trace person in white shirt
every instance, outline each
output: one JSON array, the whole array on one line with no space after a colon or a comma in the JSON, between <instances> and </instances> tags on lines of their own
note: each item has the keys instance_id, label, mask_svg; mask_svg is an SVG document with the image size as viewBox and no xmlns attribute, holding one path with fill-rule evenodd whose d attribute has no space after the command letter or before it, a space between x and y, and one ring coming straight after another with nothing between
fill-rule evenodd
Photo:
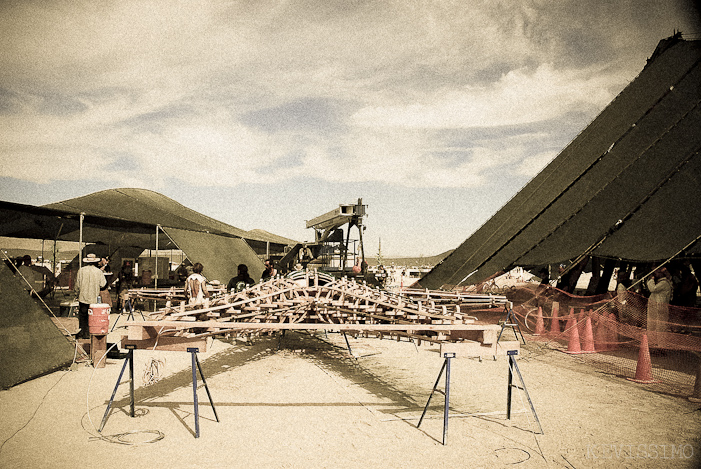
<instances>
[{"instance_id":1,"label":"person in white shirt","mask_svg":"<svg viewBox=\"0 0 701 469\"><path fill-rule=\"evenodd\" d=\"M90 305L98 303L98 297L100 294L100 289L106 285L106 280L103 272L96 266L100 259L94 254L89 254L83 260L84 266L78 270L76 279L75 290L78 296L79 308L79 323L80 331L77 338L85 339L90 338L89 329L89 316L88 312Z\"/></svg>"},{"instance_id":2,"label":"person in white shirt","mask_svg":"<svg viewBox=\"0 0 701 469\"><path fill-rule=\"evenodd\" d=\"M204 302L204 298L209 298L210 294L207 289L207 280L202 274L203 269L204 269L202 264L198 262L193 265L193 273L186 279L185 286L185 295L190 305L200 305Z\"/></svg>"},{"instance_id":3,"label":"person in white shirt","mask_svg":"<svg viewBox=\"0 0 701 469\"><path fill-rule=\"evenodd\" d=\"M672 286L671 275L665 267L656 269L646 283L651 294L648 299L647 316L647 328L650 342L658 348L665 348L665 333L670 331L669 322L669 305L672 293Z\"/></svg>"}]
</instances>

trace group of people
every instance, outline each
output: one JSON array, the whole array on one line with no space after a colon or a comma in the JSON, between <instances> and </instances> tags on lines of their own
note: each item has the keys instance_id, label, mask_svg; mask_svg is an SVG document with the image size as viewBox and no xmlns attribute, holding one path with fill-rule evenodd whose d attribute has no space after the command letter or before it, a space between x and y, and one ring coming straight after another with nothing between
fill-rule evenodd
<instances>
[{"instance_id":1,"label":"group of people","mask_svg":"<svg viewBox=\"0 0 701 469\"><path fill-rule=\"evenodd\" d=\"M670 263L666 266L658 266L646 279L644 284L633 284L629 277L623 275L618 280L616 303L619 315L622 321L647 329L649 335L648 339L660 348L664 348L667 339L666 332L683 332L687 330L686 324L694 324L698 320L695 308L699 283L689 266L688 261ZM636 301L637 296L643 297L647 296L647 306L641 317Z\"/></svg>"},{"instance_id":2,"label":"group of people","mask_svg":"<svg viewBox=\"0 0 701 469\"><path fill-rule=\"evenodd\" d=\"M8 259L4 260L13 273L22 277L24 289L29 292L30 295L43 297L54 289L56 282L56 278L51 270L41 265L35 265L30 255L25 255L12 260Z\"/></svg>"},{"instance_id":3,"label":"group of people","mask_svg":"<svg viewBox=\"0 0 701 469\"><path fill-rule=\"evenodd\" d=\"M118 284L118 307L123 308L128 298L128 290L133 280L133 275L128 267L123 268L115 282L110 282L112 274L109 268L109 261L105 258L100 258L93 254L88 254L83 260L84 266L79 269L76 276L75 289L79 305L78 317L80 330L77 338L89 339L89 309L91 304L104 303L113 306L109 290L112 284ZM184 291L189 304L198 305L203 304L205 299L211 296L207 286L207 278L203 275L204 265L198 262L191 266L190 273L185 280ZM227 286L227 291L240 291L254 284L256 282L249 276L247 264L238 264L237 275L230 280ZM265 260L265 269L260 281L264 281L275 276L277 272L271 260Z\"/></svg>"},{"instance_id":4,"label":"group of people","mask_svg":"<svg viewBox=\"0 0 701 469\"><path fill-rule=\"evenodd\" d=\"M192 273L186 278L184 288L186 298L189 304L194 305L199 305L203 303L205 298L209 298L211 295L207 287L207 278L202 274L204 267L201 263L197 262L192 267ZM239 264L237 267L237 275L228 282L226 290L236 292L241 291L257 283L250 275L246 264ZM274 266L272 260L268 259L265 262L265 268L261 277L261 282L267 281L277 275L277 271Z\"/></svg>"}]
</instances>

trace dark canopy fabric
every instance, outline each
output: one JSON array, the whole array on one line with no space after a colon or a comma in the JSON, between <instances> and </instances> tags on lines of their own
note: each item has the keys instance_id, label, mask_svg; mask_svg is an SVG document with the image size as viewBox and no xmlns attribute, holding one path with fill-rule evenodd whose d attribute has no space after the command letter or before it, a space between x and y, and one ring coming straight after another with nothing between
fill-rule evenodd
<instances>
[{"instance_id":1,"label":"dark canopy fabric","mask_svg":"<svg viewBox=\"0 0 701 469\"><path fill-rule=\"evenodd\" d=\"M174 228L164 228L164 230L175 242L193 263L202 263L204 267L203 275L210 281L217 280L225 285L233 277L237 275L237 264L247 264L250 276L255 280L259 279L264 269L263 263L250 246L243 239L216 235L207 233L196 232Z\"/></svg>"},{"instance_id":2,"label":"dark canopy fabric","mask_svg":"<svg viewBox=\"0 0 701 469\"><path fill-rule=\"evenodd\" d=\"M44 206L76 214L84 213L91 216L106 217L151 225L159 225L166 227L228 235L256 241L260 241L283 245L296 244L296 241L273 235L262 230L246 231L221 222L188 208L173 200L161 194L149 190L132 188L121 188L102 191Z\"/></svg>"},{"instance_id":3,"label":"dark canopy fabric","mask_svg":"<svg viewBox=\"0 0 701 469\"><path fill-rule=\"evenodd\" d=\"M665 260L679 254L690 256L701 254L701 246L698 239L701 234L701 164L699 154L701 147L701 41L685 41L677 36L662 41L639 76L616 97L612 103L542 171L476 232L419 282L423 288L436 288L463 283L477 283L497 273L518 266L528 267L569 261L583 255L592 255L640 262Z\"/></svg>"},{"instance_id":4,"label":"dark canopy fabric","mask_svg":"<svg viewBox=\"0 0 701 469\"><path fill-rule=\"evenodd\" d=\"M250 244L257 246L260 254L271 252L282 252L287 245L293 245L297 242L262 230L245 231L198 213L158 193L141 189L112 189L40 207L0 201L0 236L77 242L80 238L80 213L84 214L82 234L85 242L117 246L131 246L146 249L156 249L156 226L175 228L199 233L241 238ZM179 248L161 233L158 237L158 249Z\"/></svg>"},{"instance_id":5,"label":"dark canopy fabric","mask_svg":"<svg viewBox=\"0 0 701 469\"><path fill-rule=\"evenodd\" d=\"M2 357L0 361L0 389L4 389L71 364L74 354L74 348L65 336L52 322L50 318L29 295L23 287L22 280L14 275L4 262L0 262L0 353Z\"/></svg>"},{"instance_id":6,"label":"dark canopy fabric","mask_svg":"<svg viewBox=\"0 0 701 469\"><path fill-rule=\"evenodd\" d=\"M71 211L0 201L0 236L7 237L71 241L80 241L80 215ZM104 244L136 246L144 248L153 248L155 244L155 228L153 224L144 223L90 214L85 216L83 223L83 239L89 242L99 242ZM163 249L176 246L169 246L161 245Z\"/></svg>"}]
</instances>

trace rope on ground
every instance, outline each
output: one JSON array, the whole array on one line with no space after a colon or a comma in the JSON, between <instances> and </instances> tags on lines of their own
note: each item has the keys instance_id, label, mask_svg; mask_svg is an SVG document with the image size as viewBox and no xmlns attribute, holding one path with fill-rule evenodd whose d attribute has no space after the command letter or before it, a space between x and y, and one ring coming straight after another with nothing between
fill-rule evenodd
<instances>
[{"instance_id":1,"label":"rope on ground","mask_svg":"<svg viewBox=\"0 0 701 469\"><path fill-rule=\"evenodd\" d=\"M0 445L0 452L1 452L6 443L16 436L19 432L26 428L36 415L40 407L41 407L49 393L68 373L67 370L47 391L44 395L42 399L30 418L25 424L16 431Z\"/></svg>"},{"instance_id":2,"label":"rope on ground","mask_svg":"<svg viewBox=\"0 0 701 469\"><path fill-rule=\"evenodd\" d=\"M95 433L91 434L92 440L102 440L110 443L114 443L126 445L136 445L141 444L154 443L165 438L165 434L157 430L137 430L108 435L102 435L100 431L96 428L91 418L90 413L89 394L92 381L101 361L106 359L108 353L119 343L114 343L100 359L98 363L94 364L94 369L89 381L86 393L86 397L87 417ZM127 441L125 438L132 435L139 435L142 434L151 434L155 435L152 439L144 441ZM89 434L91 432L87 429L86 430Z\"/></svg>"}]
</instances>

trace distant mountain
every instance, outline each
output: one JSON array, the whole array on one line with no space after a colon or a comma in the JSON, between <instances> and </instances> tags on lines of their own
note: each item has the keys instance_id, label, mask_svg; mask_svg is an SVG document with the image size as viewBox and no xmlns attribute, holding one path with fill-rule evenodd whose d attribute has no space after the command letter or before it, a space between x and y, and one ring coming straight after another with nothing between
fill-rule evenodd
<instances>
[{"instance_id":1,"label":"distant mountain","mask_svg":"<svg viewBox=\"0 0 701 469\"><path fill-rule=\"evenodd\" d=\"M413 257L382 257L382 265L388 266L392 265L410 267L418 267L425 266L432 267L436 265L454 251L452 249L441 254L433 256ZM366 260L369 266L374 266L378 265L377 259L376 255L371 257L366 257Z\"/></svg>"}]
</instances>

